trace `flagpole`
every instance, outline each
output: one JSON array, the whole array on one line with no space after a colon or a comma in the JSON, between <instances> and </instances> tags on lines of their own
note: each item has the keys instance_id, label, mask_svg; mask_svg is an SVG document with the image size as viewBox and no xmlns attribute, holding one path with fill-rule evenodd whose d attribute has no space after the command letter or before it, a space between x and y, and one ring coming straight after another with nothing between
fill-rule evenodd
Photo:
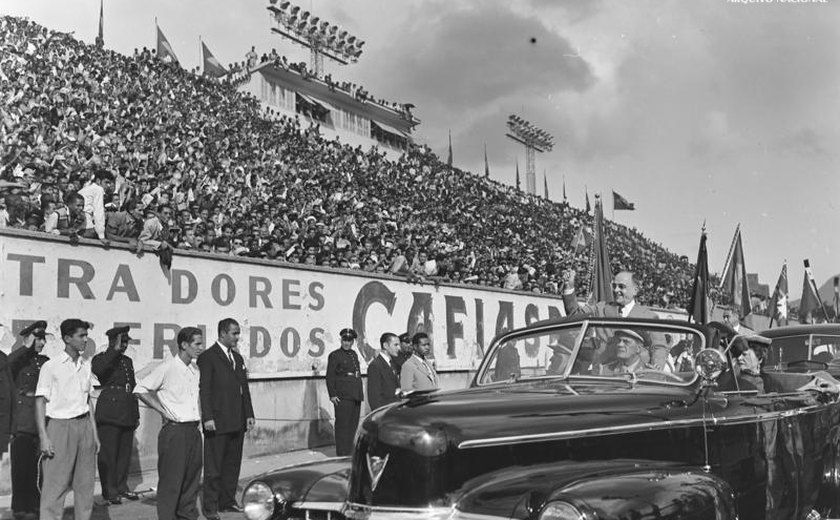
<instances>
[{"instance_id":1,"label":"flagpole","mask_svg":"<svg viewBox=\"0 0 840 520\"><path fill-rule=\"evenodd\" d=\"M200 33L198 37L199 43L199 66L197 69L199 72L198 76L202 76L204 66L201 45L202 39Z\"/></svg>"}]
</instances>

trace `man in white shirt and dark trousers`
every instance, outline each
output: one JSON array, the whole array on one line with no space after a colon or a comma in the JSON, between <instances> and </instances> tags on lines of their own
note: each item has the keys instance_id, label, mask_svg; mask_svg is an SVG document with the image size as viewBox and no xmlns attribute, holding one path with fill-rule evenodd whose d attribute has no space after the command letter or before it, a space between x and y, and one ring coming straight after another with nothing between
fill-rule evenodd
<instances>
[{"instance_id":1,"label":"man in white shirt and dark trousers","mask_svg":"<svg viewBox=\"0 0 840 520\"><path fill-rule=\"evenodd\" d=\"M84 198L84 211L86 222L86 229L82 236L85 238L98 238L106 248L109 244L105 234L106 224L105 208L104 210L106 192L111 190L113 185L113 175L105 169L100 169L95 172L93 180L90 183L79 190L78 194Z\"/></svg>"},{"instance_id":2,"label":"man in white shirt and dark trousers","mask_svg":"<svg viewBox=\"0 0 840 520\"><path fill-rule=\"evenodd\" d=\"M36 388L36 420L43 459L40 516L41 520L58 520L62 518L66 494L72 490L74 494L75 520L88 520L92 512L96 463L99 444L90 401L91 383L91 370L89 362L81 356L85 349L90 324L78 319L67 319L60 324L60 332L65 345L64 353L50 359L42 366Z\"/></svg>"},{"instance_id":3,"label":"man in white shirt and dark trousers","mask_svg":"<svg viewBox=\"0 0 840 520\"><path fill-rule=\"evenodd\" d=\"M202 467L202 439L199 429L200 419L199 396L199 371L194 362L203 350L203 336L200 328L186 327L179 332L177 339L179 349L178 355L159 365L140 382L133 391L138 398L161 415L163 423L158 438L158 471L157 512L159 520L170 520L179 519L194 520L198 518L197 498L200 487L200 479Z\"/></svg>"}]
</instances>

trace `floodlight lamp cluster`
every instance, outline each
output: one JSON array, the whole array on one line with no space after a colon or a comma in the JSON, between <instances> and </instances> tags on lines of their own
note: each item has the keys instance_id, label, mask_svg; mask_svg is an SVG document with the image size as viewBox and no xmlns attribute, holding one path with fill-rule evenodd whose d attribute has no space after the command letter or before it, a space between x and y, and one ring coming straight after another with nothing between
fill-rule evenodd
<instances>
[{"instance_id":1,"label":"floodlight lamp cluster","mask_svg":"<svg viewBox=\"0 0 840 520\"><path fill-rule=\"evenodd\" d=\"M276 30L299 41L299 42L342 62L356 62L362 53L365 42L352 35L338 26L325 21L287 0L271 0L268 9L280 27Z\"/></svg>"},{"instance_id":2,"label":"floodlight lamp cluster","mask_svg":"<svg viewBox=\"0 0 840 520\"><path fill-rule=\"evenodd\" d=\"M550 151L554 145L554 137L546 131L537 127L528 121L516 115L510 115L506 124L513 136L528 146L532 147L540 151Z\"/></svg>"}]
</instances>

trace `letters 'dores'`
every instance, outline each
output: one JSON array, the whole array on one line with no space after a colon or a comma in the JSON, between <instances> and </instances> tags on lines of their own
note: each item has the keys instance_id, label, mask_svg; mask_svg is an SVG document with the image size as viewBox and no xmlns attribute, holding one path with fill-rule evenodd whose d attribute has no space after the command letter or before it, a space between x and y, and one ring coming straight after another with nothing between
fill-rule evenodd
<instances>
[{"instance_id":1,"label":"letters 'dores'","mask_svg":"<svg viewBox=\"0 0 840 520\"><path fill-rule=\"evenodd\" d=\"M171 271L162 269L155 255L136 256L124 249L105 249L84 245L74 247L65 242L2 234L0 321L12 335L37 318L56 324L70 315L92 321L90 353L105 348L104 332L116 324L131 324L134 340L129 347L137 369L172 355L177 347L175 339L181 326L195 325L204 331L207 344L215 340L215 324L224 317L235 317L243 327L240 349L252 378L297 377L324 371L327 353L338 346L337 331L351 325L359 334L357 345L364 367L378 353L378 337L384 332L427 332L431 337L438 371L475 370L489 341L499 333L549 318L562 317L562 303L558 298L463 286L440 286L411 284L392 278L359 273L297 268L263 261L195 254L176 254ZM60 348L56 330L54 339L48 343L47 352ZM539 355L536 345L528 354Z\"/></svg>"}]
</instances>

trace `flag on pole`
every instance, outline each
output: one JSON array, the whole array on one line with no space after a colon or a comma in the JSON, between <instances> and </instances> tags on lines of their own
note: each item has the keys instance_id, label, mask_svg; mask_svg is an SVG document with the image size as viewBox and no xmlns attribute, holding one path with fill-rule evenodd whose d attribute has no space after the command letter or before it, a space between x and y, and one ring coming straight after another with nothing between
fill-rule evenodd
<instances>
[{"instance_id":1,"label":"flag on pole","mask_svg":"<svg viewBox=\"0 0 840 520\"><path fill-rule=\"evenodd\" d=\"M520 181L520 177L518 163L518 158L516 161L516 189L519 190L521 185Z\"/></svg>"},{"instance_id":2,"label":"flag on pole","mask_svg":"<svg viewBox=\"0 0 840 520\"><path fill-rule=\"evenodd\" d=\"M585 206L586 212L588 215L591 211L591 207L590 202L588 195L588 189L589 188L585 187Z\"/></svg>"},{"instance_id":3,"label":"flag on pole","mask_svg":"<svg viewBox=\"0 0 840 520\"><path fill-rule=\"evenodd\" d=\"M816 310L821 309L827 322L827 316L823 307L808 259L804 259L805 270L802 295L799 308L799 314L800 322L805 323L814 322L816 319Z\"/></svg>"},{"instance_id":4,"label":"flag on pole","mask_svg":"<svg viewBox=\"0 0 840 520\"><path fill-rule=\"evenodd\" d=\"M585 226L581 225L575 237L572 242L571 247L576 255L588 249L592 243L592 230Z\"/></svg>"},{"instance_id":5,"label":"flag on pole","mask_svg":"<svg viewBox=\"0 0 840 520\"><path fill-rule=\"evenodd\" d=\"M741 320L751 313L750 291L748 285L740 230L739 225L736 230L733 246L730 259L724 270L721 287L724 293L725 303L730 305L737 311Z\"/></svg>"},{"instance_id":6,"label":"flag on pole","mask_svg":"<svg viewBox=\"0 0 840 520\"><path fill-rule=\"evenodd\" d=\"M166 38L159 27L156 21L157 37L157 57L166 62L180 64L171 45Z\"/></svg>"},{"instance_id":7,"label":"flag on pole","mask_svg":"<svg viewBox=\"0 0 840 520\"><path fill-rule=\"evenodd\" d=\"M788 324L788 296L789 294L786 262L783 266L775 288L768 307L770 315L770 326L772 326L774 320L778 326L784 326Z\"/></svg>"},{"instance_id":8,"label":"flag on pole","mask_svg":"<svg viewBox=\"0 0 840 520\"><path fill-rule=\"evenodd\" d=\"M545 199L549 199L549 195L547 179L546 173L544 170L544 197ZM564 200L565 198L565 188L564 190Z\"/></svg>"},{"instance_id":9,"label":"flag on pole","mask_svg":"<svg viewBox=\"0 0 840 520\"><path fill-rule=\"evenodd\" d=\"M205 43L202 41L203 73L205 76L209 76L217 78L225 75L227 71L218 60L211 52Z\"/></svg>"},{"instance_id":10,"label":"flag on pole","mask_svg":"<svg viewBox=\"0 0 840 520\"><path fill-rule=\"evenodd\" d=\"M565 181L565 175L563 178L563 201L564 203L567 202L566 186Z\"/></svg>"},{"instance_id":11,"label":"flag on pole","mask_svg":"<svg viewBox=\"0 0 840 520\"><path fill-rule=\"evenodd\" d=\"M451 129L449 132L449 141L448 154L447 163L449 167L452 167L453 161L453 153L452 146Z\"/></svg>"},{"instance_id":12,"label":"flag on pole","mask_svg":"<svg viewBox=\"0 0 840 520\"><path fill-rule=\"evenodd\" d=\"M613 277L611 269L609 253L604 232L602 204L600 198L596 196L595 205L593 247L592 277L590 285L591 295L591 301L597 302L601 301L608 302L612 302L614 297L611 288L611 284Z\"/></svg>"},{"instance_id":13,"label":"flag on pole","mask_svg":"<svg viewBox=\"0 0 840 520\"><path fill-rule=\"evenodd\" d=\"M484 151L484 159L485 173L485 177L488 178L490 177L490 172L487 154L487 147L485 142Z\"/></svg>"},{"instance_id":14,"label":"flag on pole","mask_svg":"<svg viewBox=\"0 0 840 520\"><path fill-rule=\"evenodd\" d=\"M834 276L834 302L835 320L840 320L840 276Z\"/></svg>"},{"instance_id":15,"label":"flag on pole","mask_svg":"<svg viewBox=\"0 0 840 520\"><path fill-rule=\"evenodd\" d=\"M100 11L99 18L98 35L96 39L96 46L100 47L104 47L104 0L100 0Z\"/></svg>"},{"instance_id":16,"label":"flag on pole","mask_svg":"<svg viewBox=\"0 0 840 520\"><path fill-rule=\"evenodd\" d=\"M635 204L630 202L625 198L613 190L613 210L635 210Z\"/></svg>"},{"instance_id":17,"label":"flag on pole","mask_svg":"<svg viewBox=\"0 0 840 520\"><path fill-rule=\"evenodd\" d=\"M704 226L701 236L690 301L686 309L694 322L698 324L707 324L709 317L709 281L708 258L706 242L707 242L707 237Z\"/></svg>"}]
</instances>

